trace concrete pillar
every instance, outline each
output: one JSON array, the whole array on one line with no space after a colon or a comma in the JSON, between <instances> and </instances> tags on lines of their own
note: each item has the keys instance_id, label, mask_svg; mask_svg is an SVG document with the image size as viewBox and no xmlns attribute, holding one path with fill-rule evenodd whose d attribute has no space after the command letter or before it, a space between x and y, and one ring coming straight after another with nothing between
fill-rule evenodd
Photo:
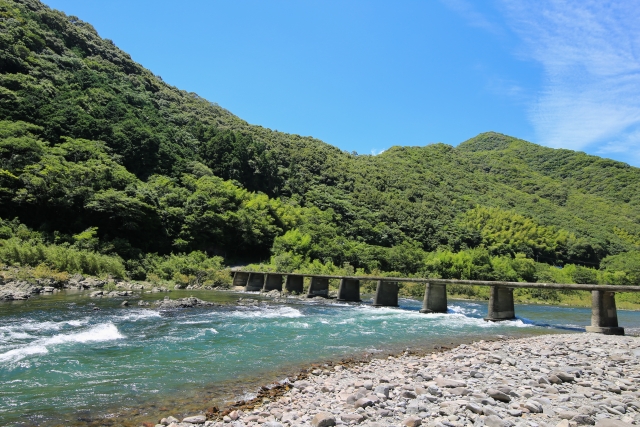
<instances>
[{"instance_id":1,"label":"concrete pillar","mask_svg":"<svg viewBox=\"0 0 640 427\"><path fill-rule=\"evenodd\" d=\"M397 282L378 280L377 285L376 292L373 303L373 306L383 306L398 307L398 292L399 288Z\"/></svg>"},{"instance_id":2,"label":"concrete pillar","mask_svg":"<svg viewBox=\"0 0 640 427\"><path fill-rule=\"evenodd\" d=\"M338 292L337 301L352 301L357 302L361 301L360 296L360 281L352 279L341 279Z\"/></svg>"},{"instance_id":3,"label":"concrete pillar","mask_svg":"<svg viewBox=\"0 0 640 427\"><path fill-rule=\"evenodd\" d=\"M266 276L262 290L266 292L274 290L282 291L282 287L283 275L281 274L274 274L270 273L266 275Z\"/></svg>"},{"instance_id":4,"label":"concrete pillar","mask_svg":"<svg viewBox=\"0 0 640 427\"><path fill-rule=\"evenodd\" d=\"M419 311L422 313L447 313L447 301L446 284L441 284L427 283L426 285L422 309Z\"/></svg>"},{"instance_id":5,"label":"concrete pillar","mask_svg":"<svg viewBox=\"0 0 640 427\"><path fill-rule=\"evenodd\" d=\"M259 291L263 289L264 283L265 273L250 273L245 287L245 291Z\"/></svg>"},{"instance_id":6,"label":"concrete pillar","mask_svg":"<svg viewBox=\"0 0 640 427\"><path fill-rule=\"evenodd\" d=\"M490 292L490 298L488 308L488 313L484 320L489 321L498 321L515 319L515 312L513 298L513 290L514 289L496 286L492 286Z\"/></svg>"},{"instance_id":7,"label":"concrete pillar","mask_svg":"<svg viewBox=\"0 0 640 427\"><path fill-rule=\"evenodd\" d=\"M239 272L234 272L233 281L233 286L240 286L245 287L249 278L249 273L247 272L241 272L237 271Z\"/></svg>"},{"instance_id":8,"label":"concrete pillar","mask_svg":"<svg viewBox=\"0 0 640 427\"><path fill-rule=\"evenodd\" d=\"M312 277L310 285L308 290L307 297L312 298L310 297L321 296L325 298L329 296L329 279L325 278Z\"/></svg>"},{"instance_id":9,"label":"concrete pillar","mask_svg":"<svg viewBox=\"0 0 640 427\"><path fill-rule=\"evenodd\" d=\"M300 275L287 275L285 281L285 291L289 293L302 294L304 290L304 277Z\"/></svg>"},{"instance_id":10,"label":"concrete pillar","mask_svg":"<svg viewBox=\"0 0 640 427\"><path fill-rule=\"evenodd\" d=\"M606 291L594 290L592 293L592 308L591 325L585 328L586 332L599 333L609 335L624 335L624 328L618 327L617 313L615 299L615 293Z\"/></svg>"}]
</instances>

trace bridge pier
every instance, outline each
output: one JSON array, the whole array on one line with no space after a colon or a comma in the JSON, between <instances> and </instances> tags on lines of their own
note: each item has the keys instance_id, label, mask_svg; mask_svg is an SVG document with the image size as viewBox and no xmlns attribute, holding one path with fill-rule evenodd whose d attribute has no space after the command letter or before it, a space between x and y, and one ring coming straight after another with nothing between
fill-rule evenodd
<instances>
[{"instance_id":1,"label":"bridge pier","mask_svg":"<svg viewBox=\"0 0 640 427\"><path fill-rule=\"evenodd\" d=\"M608 335L624 335L624 328L618 326L617 312L614 292L610 292L598 290L592 291L592 307L591 326L585 327L586 332L597 333Z\"/></svg>"},{"instance_id":2,"label":"bridge pier","mask_svg":"<svg viewBox=\"0 0 640 427\"><path fill-rule=\"evenodd\" d=\"M447 301L446 284L441 284L427 283L426 285L422 309L419 311L422 313L447 313Z\"/></svg>"},{"instance_id":3,"label":"bridge pier","mask_svg":"<svg viewBox=\"0 0 640 427\"><path fill-rule=\"evenodd\" d=\"M337 299L339 301L348 301L357 302L361 301L360 296L360 280L348 279L343 278L340 282Z\"/></svg>"},{"instance_id":4,"label":"bridge pier","mask_svg":"<svg viewBox=\"0 0 640 427\"><path fill-rule=\"evenodd\" d=\"M304 277L299 275L286 275L284 287L286 292L291 293L302 294L304 290Z\"/></svg>"},{"instance_id":5,"label":"bridge pier","mask_svg":"<svg viewBox=\"0 0 640 427\"><path fill-rule=\"evenodd\" d=\"M485 321L499 321L515 319L515 313L513 297L513 288L508 288L495 286L491 286L487 317L484 318Z\"/></svg>"},{"instance_id":6,"label":"bridge pier","mask_svg":"<svg viewBox=\"0 0 640 427\"><path fill-rule=\"evenodd\" d=\"M328 298L329 294L329 278L312 277L311 280L307 295L310 299L311 297L320 296Z\"/></svg>"},{"instance_id":7,"label":"bridge pier","mask_svg":"<svg viewBox=\"0 0 640 427\"><path fill-rule=\"evenodd\" d=\"M240 286L245 287L248 281L250 273L237 271L234 274L233 279L232 286L237 287L235 286Z\"/></svg>"},{"instance_id":8,"label":"bridge pier","mask_svg":"<svg viewBox=\"0 0 640 427\"><path fill-rule=\"evenodd\" d=\"M274 290L282 291L282 284L283 274L272 274L270 273L266 275L262 291L266 292Z\"/></svg>"},{"instance_id":9,"label":"bridge pier","mask_svg":"<svg viewBox=\"0 0 640 427\"><path fill-rule=\"evenodd\" d=\"M263 286L264 286L265 274L261 273L250 273L245 286L245 291L258 291L262 290Z\"/></svg>"},{"instance_id":10,"label":"bridge pier","mask_svg":"<svg viewBox=\"0 0 640 427\"><path fill-rule=\"evenodd\" d=\"M398 292L399 288L397 282L379 280L377 283L376 293L374 298L373 305L375 307L381 306L398 307Z\"/></svg>"}]
</instances>

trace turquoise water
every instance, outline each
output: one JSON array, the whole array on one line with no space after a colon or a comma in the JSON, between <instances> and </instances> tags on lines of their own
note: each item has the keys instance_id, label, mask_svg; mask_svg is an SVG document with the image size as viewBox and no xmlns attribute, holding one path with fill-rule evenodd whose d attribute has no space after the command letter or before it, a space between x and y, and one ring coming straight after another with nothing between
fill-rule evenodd
<instances>
[{"instance_id":1,"label":"turquoise water","mask_svg":"<svg viewBox=\"0 0 640 427\"><path fill-rule=\"evenodd\" d=\"M400 351L408 347L415 350L431 349L435 346L506 335L522 335L579 331L590 319L590 309L528 305L516 305L517 320L498 323L483 322L487 303L450 300L450 314L429 315L419 314L420 301L401 299L399 308L374 308L369 304L322 303L306 301L289 304L270 303L256 307L239 306L234 302L243 295L220 292L179 291L171 293L171 298L193 295L203 299L222 303L222 307L157 311L151 308L135 306L136 298L130 307L120 307L121 299L90 299L87 292L68 292L0 305L0 425L134 425L170 414L197 412L226 401L250 397L256 386L278 380L313 362ZM618 311L621 326L640 327L640 312ZM163 298L164 294L143 294L145 300Z\"/></svg>"}]
</instances>

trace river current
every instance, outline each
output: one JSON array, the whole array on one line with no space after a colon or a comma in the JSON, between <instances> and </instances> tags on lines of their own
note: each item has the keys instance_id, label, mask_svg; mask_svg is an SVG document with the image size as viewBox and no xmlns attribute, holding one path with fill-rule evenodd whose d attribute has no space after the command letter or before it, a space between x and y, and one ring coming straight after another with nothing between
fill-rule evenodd
<instances>
[{"instance_id":1,"label":"river current","mask_svg":"<svg viewBox=\"0 0 640 427\"><path fill-rule=\"evenodd\" d=\"M549 333L580 333L590 320L591 309L533 305L516 305L517 320L497 323L485 322L486 302L450 301L448 314L420 314L421 301L401 298L399 308L373 308L369 299L360 304L308 301L280 304L267 301L259 306L243 306L236 303L237 299L257 296L224 292L175 291L170 294L172 299L192 295L205 300L223 303L221 307L165 310L136 306L138 299L130 298L132 306L121 307L122 299L91 299L86 292L67 291L50 296L37 296L27 301L0 303L0 426L135 425L164 416L196 413L214 405L250 397L260 385L278 381L310 364L350 357L380 356L406 349L424 351L438 346L503 336L520 336ZM618 310L619 320L622 327L640 327L640 312ZM150 302L165 295L145 293L141 298Z\"/></svg>"}]
</instances>

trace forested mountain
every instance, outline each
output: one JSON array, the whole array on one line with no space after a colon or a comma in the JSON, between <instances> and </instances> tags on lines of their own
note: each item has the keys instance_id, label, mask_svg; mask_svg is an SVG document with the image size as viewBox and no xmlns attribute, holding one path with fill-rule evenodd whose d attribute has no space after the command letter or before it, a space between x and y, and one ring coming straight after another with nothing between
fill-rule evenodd
<instances>
[{"instance_id":1,"label":"forested mountain","mask_svg":"<svg viewBox=\"0 0 640 427\"><path fill-rule=\"evenodd\" d=\"M454 147L442 144L419 147L393 147L378 156L350 154L316 139L283 133L248 124L220 106L166 84L109 41L101 38L90 24L51 9L36 0L0 0L0 218L4 218L0 238L19 240L18 230L27 225L44 242L123 256L130 271L144 277L144 255L202 251L231 259L264 260L273 255L278 267L292 269L313 260L371 270L396 270L410 275L423 271L425 252L481 248L496 256L522 256L551 264L571 263L597 267L605 257L640 249L640 169L574 151L549 149L490 131Z\"/></svg>"}]
</instances>

